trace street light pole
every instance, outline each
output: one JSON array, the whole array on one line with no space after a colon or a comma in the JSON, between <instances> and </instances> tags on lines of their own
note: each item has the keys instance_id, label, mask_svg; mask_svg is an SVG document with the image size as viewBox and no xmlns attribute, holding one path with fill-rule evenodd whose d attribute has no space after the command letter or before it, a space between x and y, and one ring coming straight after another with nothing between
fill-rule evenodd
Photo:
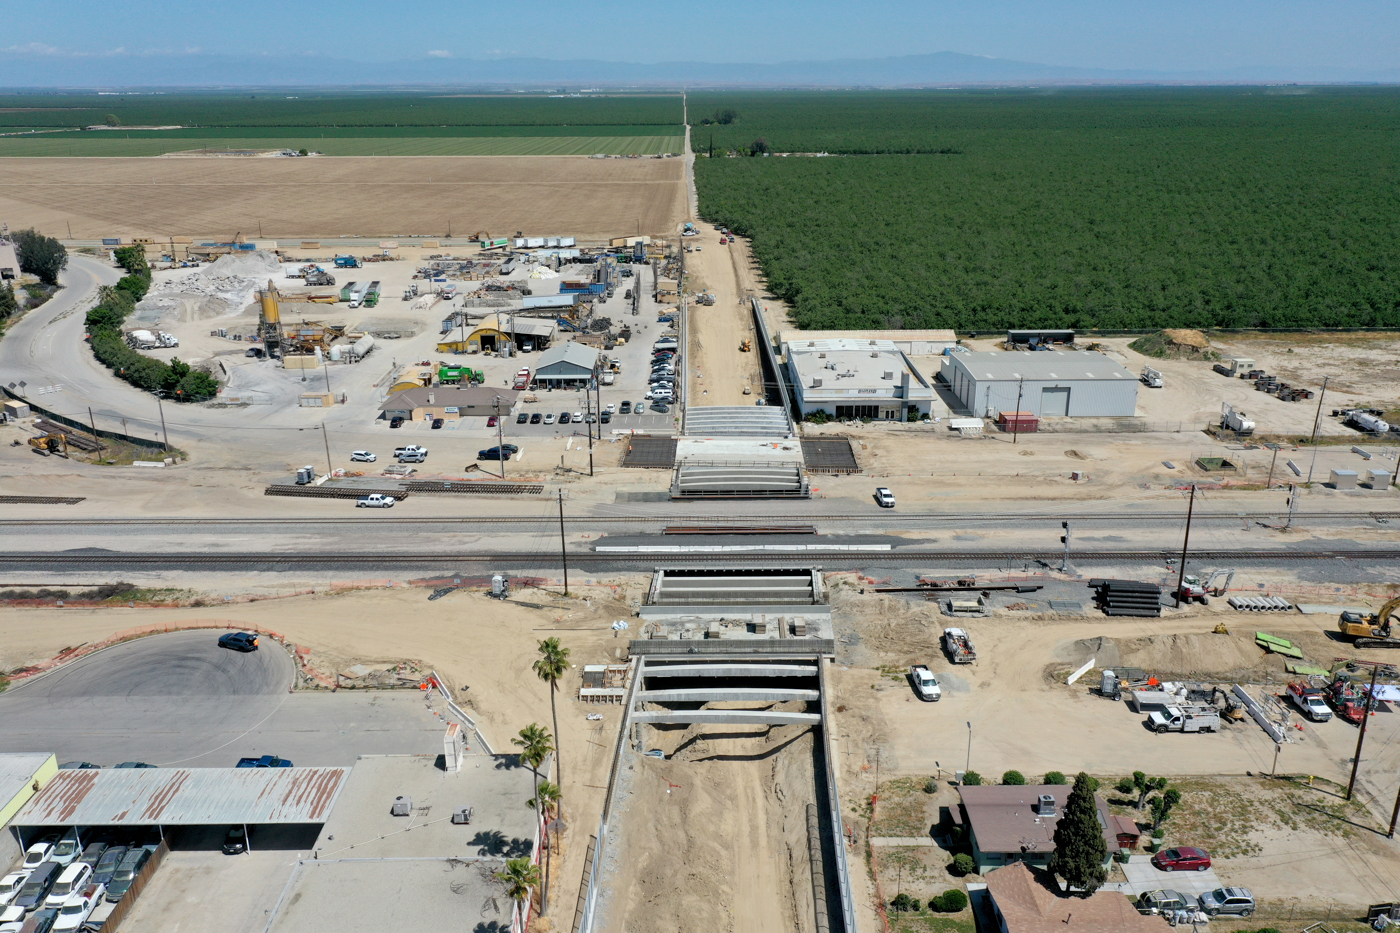
<instances>
[{"instance_id":1,"label":"street light pole","mask_svg":"<svg viewBox=\"0 0 1400 933\"><path fill-rule=\"evenodd\" d=\"M567 556L566 551L564 525L564 516L562 500L562 488L558 492L559 514L559 521L561 545L561 560L563 567L563 583L564 591L563 595L568 596Z\"/></svg>"}]
</instances>

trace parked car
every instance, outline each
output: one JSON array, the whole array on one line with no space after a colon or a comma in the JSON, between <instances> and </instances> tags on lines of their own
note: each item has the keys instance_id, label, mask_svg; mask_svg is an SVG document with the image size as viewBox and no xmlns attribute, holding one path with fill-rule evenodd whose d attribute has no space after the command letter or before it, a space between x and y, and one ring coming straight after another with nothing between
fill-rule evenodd
<instances>
[{"instance_id":1,"label":"parked car","mask_svg":"<svg viewBox=\"0 0 1400 933\"><path fill-rule=\"evenodd\" d=\"M634 411L639 413L645 410L646 406L645 400L639 400L632 404Z\"/></svg>"},{"instance_id":2,"label":"parked car","mask_svg":"<svg viewBox=\"0 0 1400 933\"><path fill-rule=\"evenodd\" d=\"M396 499L392 496L387 496L379 493L375 493L367 496L359 497L356 503L356 507L377 508L390 508L394 506Z\"/></svg>"},{"instance_id":3,"label":"parked car","mask_svg":"<svg viewBox=\"0 0 1400 933\"><path fill-rule=\"evenodd\" d=\"M626 400L621 403L619 410L621 414L629 414L632 410L632 404L630 400Z\"/></svg>"},{"instance_id":4,"label":"parked car","mask_svg":"<svg viewBox=\"0 0 1400 933\"><path fill-rule=\"evenodd\" d=\"M540 424L542 420L542 413L536 412L530 415L529 424Z\"/></svg>"},{"instance_id":5,"label":"parked car","mask_svg":"<svg viewBox=\"0 0 1400 933\"><path fill-rule=\"evenodd\" d=\"M86 846L78 861L91 865L95 867L108 847L107 843L99 842L93 842Z\"/></svg>"},{"instance_id":6,"label":"parked car","mask_svg":"<svg viewBox=\"0 0 1400 933\"><path fill-rule=\"evenodd\" d=\"M417 453L405 453L400 455L396 458L399 464L420 463L426 462L427 452L419 452Z\"/></svg>"},{"instance_id":7,"label":"parked car","mask_svg":"<svg viewBox=\"0 0 1400 933\"><path fill-rule=\"evenodd\" d=\"M612 419L612 412L605 411L601 414L600 419L601 423L606 424L610 423Z\"/></svg>"},{"instance_id":8,"label":"parked car","mask_svg":"<svg viewBox=\"0 0 1400 933\"><path fill-rule=\"evenodd\" d=\"M497 447L495 446L478 452L477 461L488 460L508 460L518 452L519 448L514 445L507 444Z\"/></svg>"},{"instance_id":9,"label":"parked car","mask_svg":"<svg viewBox=\"0 0 1400 933\"><path fill-rule=\"evenodd\" d=\"M66 866L49 891L43 906L61 908L68 898L74 894L82 892L89 883L92 873L92 866L80 862Z\"/></svg>"},{"instance_id":10,"label":"parked car","mask_svg":"<svg viewBox=\"0 0 1400 933\"><path fill-rule=\"evenodd\" d=\"M69 829L55 845L48 859L64 866L68 866L77 860L82 851L75 829Z\"/></svg>"},{"instance_id":11,"label":"parked car","mask_svg":"<svg viewBox=\"0 0 1400 933\"><path fill-rule=\"evenodd\" d=\"M660 413L668 413L670 409L668 405L661 401L654 401L651 406L652 411Z\"/></svg>"},{"instance_id":12,"label":"parked car","mask_svg":"<svg viewBox=\"0 0 1400 933\"><path fill-rule=\"evenodd\" d=\"M69 761L59 765L59 770L76 769L100 769L100 766L90 762L84 761Z\"/></svg>"},{"instance_id":13,"label":"parked car","mask_svg":"<svg viewBox=\"0 0 1400 933\"><path fill-rule=\"evenodd\" d=\"M425 455L429 452L427 448L417 445L406 445L395 449L394 453L396 457L400 457L406 454L415 454L420 453Z\"/></svg>"},{"instance_id":14,"label":"parked car","mask_svg":"<svg viewBox=\"0 0 1400 933\"><path fill-rule=\"evenodd\" d=\"M610 403L604 407L603 411L610 414L617 412L617 405L613 403Z\"/></svg>"},{"instance_id":15,"label":"parked car","mask_svg":"<svg viewBox=\"0 0 1400 933\"><path fill-rule=\"evenodd\" d=\"M396 429L401 428L405 420L403 417L395 417L390 420L389 427L392 429Z\"/></svg>"},{"instance_id":16,"label":"parked car","mask_svg":"<svg viewBox=\"0 0 1400 933\"><path fill-rule=\"evenodd\" d=\"M440 418L436 418L432 420L431 427L432 430L437 430L441 429L444 425L444 419Z\"/></svg>"},{"instance_id":17,"label":"parked car","mask_svg":"<svg viewBox=\"0 0 1400 933\"><path fill-rule=\"evenodd\" d=\"M1203 850L1193 847L1174 847L1157 852L1152 858L1150 863L1157 869L1168 872L1182 870L1190 870L1203 871L1210 869L1212 863L1209 854Z\"/></svg>"},{"instance_id":18,"label":"parked car","mask_svg":"<svg viewBox=\"0 0 1400 933\"><path fill-rule=\"evenodd\" d=\"M374 462L378 459L374 453L367 451L353 451L349 460L353 462Z\"/></svg>"},{"instance_id":19,"label":"parked car","mask_svg":"<svg viewBox=\"0 0 1400 933\"><path fill-rule=\"evenodd\" d=\"M578 423L582 423L584 419L583 418L582 412L574 412L572 415L573 422Z\"/></svg>"},{"instance_id":20,"label":"parked car","mask_svg":"<svg viewBox=\"0 0 1400 933\"><path fill-rule=\"evenodd\" d=\"M15 906L30 910L40 907L64 868L55 863L45 862L35 868L9 906Z\"/></svg>"},{"instance_id":21,"label":"parked car","mask_svg":"<svg viewBox=\"0 0 1400 933\"><path fill-rule=\"evenodd\" d=\"M589 412L584 419L587 424L592 424L597 422L597 417L593 412Z\"/></svg>"},{"instance_id":22,"label":"parked car","mask_svg":"<svg viewBox=\"0 0 1400 933\"><path fill-rule=\"evenodd\" d=\"M495 427L498 425L499 419L497 415L493 415L488 417L486 426L489 428Z\"/></svg>"},{"instance_id":23,"label":"parked car","mask_svg":"<svg viewBox=\"0 0 1400 933\"><path fill-rule=\"evenodd\" d=\"M130 761L116 764L113 769L153 769L159 767L152 764L136 761Z\"/></svg>"},{"instance_id":24,"label":"parked car","mask_svg":"<svg viewBox=\"0 0 1400 933\"><path fill-rule=\"evenodd\" d=\"M1212 918L1220 914L1233 914L1248 919L1256 910L1255 900L1249 889L1240 887L1227 887L1213 890L1200 896L1200 909Z\"/></svg>"},{"instance_id":25,"label":"parked car","mask_svg":"<svg viewBox=\"0 0 1400 933\"><path fill-rule=\"evenodd\" d=\"M150 857L151 847L132 848L126 855L107 886L105 900L114 903L119 902L126 893Z\"/></svg>"},{"instance_id":26,"label":"parked car","mask_svg":"<svg viewBox=\"0 0 1400 933\"><path fill-rule=\"evenodd\" d=\"M896 503L894 495L891 490L886 487L877 487L875 494L875 499L878 505L883 508L894 508Z\"/></svg>"},{"instance_id":27,"label":"parked car","mask_svg":"<svg viewBox=\"0 0 1400 933\"><path fill-rule=\"evenodd\" d=\"M525 424L529 422L529 414L525 412L522 412L518 414L516 421L517 424Z\"/></svg>"},{"instance_id":28,"label":"parked car","mask_svg":"<svg viewBox=\"0 0 1400 933\"><path fill-rule=\"evenodd\" d=\"M259 638L257 634L246 632L226 633L218 639L218 647L246 652L258 650Z\"/></svg>"},{"instance_id":29,"label":"parked car","mask_svg":"<svg viewBox=\"0 0 1400 933\"><path fill-rule=\"evenodd\" d=\"M28 912L22 907L5 907L0 909L0 933L17 933L21 931Z\"/></svg>"},{"instance_id":30,"label":"parked car","mask_svg":"<svg viewBox=\"0 0 1400 933\"><path fill-rule=\"evenodd\" d=\"M230 828L226 834L222 847L223 853L227 855L241 854L246 851L246 836L243 827L235 826Z\"/></svg>"},{"instance_id":31,"label":"parked car","mask_svg":"<svg viewBox=\"0 0 1400 933\"><path fill-rule=\"evenodd\" d=\"M22 933L51 933L57 920L59 913L59 908L44 908L34 912L20 929Z\"/></svg>"},{"instance_id":32,"label":"parked car","mask_svg":"<svg viewBox=\"0 0 1400 933\"><path fill-rule=\"evenodd\" d=\"M1141 913L1155 915L1168 911L1185 910L1196 910L1199 902L1195 896L1188 894L1183 894L1173 890L1155 890L1146 892L1138 898L1137 907Z\"/></svg>"},{"instance_id":33,"label":"parked car","mask_svg":"<svg viewBox=\"0 0 1400 933\"><path fill-rule=\"evenodd\" d=\"M81 890L70 896L59 910L59 914L53 929L55 933L67 933L78 930L101 902L105 894L105 885L90 883Z\"/></svg>"},{"instance_id":34,"label":"parked car","mask_svg":"<svg viewBox=\"0 0 1400 933\"><path fill-rule=\"evenodd\" d=\"M568 411L560 413L558 417L558 424L566 424L570 423L572 416Z\"/></svg>"},{"instance_id":35,"label":"parked car","mask_svg":"<svg viewBox=\"0 0 1400 933\"><path fill-rule=\"evenodd\" d=\"M58 840L56 836L47 836L27 848L21 867L32 871L47 860Z\"/></svg>"},{"instance_id":36,"label":"parked car","mask_svg":"<svg viewBox=\"0 0 1400 933\"><path fill-rule=\"evenodd\" d=\"M248 757L240 758L236 766L238 768L289 768L294 766L291 761L272 755L263 755L259 757Z\"/></svg>"},{"instance_id":37,"label":"parked car","mask_svg":"<svg viewBox=\"0 0 1400 933\"><path fill-rule=\"evenodd\" d=\"M0 880L0 906L7 906L16 896L31 872L27 870L17 870L4 875Z\"/></svg>"},{"instance_id":38,"label":"parked car","mask_svg":"<svg viewBox=\"0 0 1400 933\"><path fill-rule=\"evenodd\" d=\"M95 883L105 884L109 882L122 861L130 850L128 846L114 846L109 848L104 852L95 869L91 881Z\"/></svg>"}]
</instances>

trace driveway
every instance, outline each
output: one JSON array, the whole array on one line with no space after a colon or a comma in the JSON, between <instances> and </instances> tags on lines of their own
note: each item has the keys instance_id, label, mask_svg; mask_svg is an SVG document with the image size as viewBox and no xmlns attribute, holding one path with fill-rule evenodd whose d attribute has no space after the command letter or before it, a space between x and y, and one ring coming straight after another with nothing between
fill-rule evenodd
<instances>
[{"instance_id":1,"label":"driveway","mask_svg":"<svg viewBox=\"0 0 1400 933\"><path fill-rule=\"evenodd\" d=\"M1224 886L1213 867L1204 871L1182 871L1166 872L1156 869L1150 862L1151 855L1131 855L1129 862L1119 866L1128 880L1124 883L1105 884L1105 889L1119 890L1133 898L1150 890L1163 889L1175 890L1181 893L1199 895Z\"/></svg>"}]
</instances>

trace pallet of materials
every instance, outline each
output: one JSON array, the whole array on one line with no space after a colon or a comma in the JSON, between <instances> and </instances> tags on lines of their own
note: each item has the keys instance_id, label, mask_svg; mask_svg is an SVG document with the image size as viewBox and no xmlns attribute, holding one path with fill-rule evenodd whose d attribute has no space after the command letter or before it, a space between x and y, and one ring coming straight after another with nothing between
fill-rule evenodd
<instances>
[{"instance_id":1,"label":"pallet of materials","mask_svg":"<svg viewBox=\"0 0 1400 933\"><path fill-rule=\"evenodd\" d=\"M1161 617L1161 587L1156 584L1134 581L1095 578L1089 581L1088 586L1096 590L1095 600L1104 614L1110 616Z\"/></svg>"},{"instance_id":2,"label":"pallet of materials","mask_svg":"<svg viewBox=\"0 0 1400 933\"><path fill-rule=\"evenodd\" d=\"M1256 644L1269 652L1302 660L1303 652L1289 641L1285 639L1278 638L1266 632L1256 631L1255 636Z\"/></svg>"}]
</instances>

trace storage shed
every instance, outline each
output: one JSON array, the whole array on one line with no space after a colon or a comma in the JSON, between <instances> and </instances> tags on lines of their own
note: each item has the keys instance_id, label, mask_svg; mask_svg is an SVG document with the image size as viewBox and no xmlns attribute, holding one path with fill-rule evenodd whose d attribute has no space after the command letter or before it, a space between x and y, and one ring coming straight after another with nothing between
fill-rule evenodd
<instances>
[{"instance_id":1,"label":"storage shed","mask_svg":"<svg viewBox=\"0 0 1400 933\"><path fill-rule=\"evenodd\" d=\"M1103 354L1092 351L1062 350L1032 353L995 351L954 354L944 361L943 376L966 411L978 417L996 417L1000 411L1027 411L1039 418L1056 417L1128 417L1135 416L1138 380L1131 371Z\"/></svg>"}]
</instances>

